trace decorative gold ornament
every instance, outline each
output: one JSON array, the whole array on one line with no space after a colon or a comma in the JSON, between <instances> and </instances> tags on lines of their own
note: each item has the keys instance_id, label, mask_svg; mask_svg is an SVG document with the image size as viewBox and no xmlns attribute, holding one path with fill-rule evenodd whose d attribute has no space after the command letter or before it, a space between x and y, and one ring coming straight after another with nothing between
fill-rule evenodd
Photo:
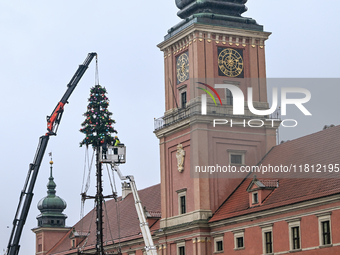
<instances>
[{"instance_id":1,"label":"decorative gold ornament","mask_svg":"<svg viewBox=\"0 0 340 255\"><path fill-rule=\"evenodd\" d=\"M227 42L222 42L223 45L227 44L225 43Z\"/></svg>"},{"instance_id":2,"label":"decorative gold ornament","mask_svg":"<svg viewBox=\"0 0 340 255\"><path fill-rule=\"evenodd\" d=\"M234 43L229 43L230 46L234 45L232 44Z\"/></svg>"},{"instance_id":3,"label":"decorative gold ornament","mask_svg":"<svg viewBox=\"0 0 340 255\"><path fill-rule=\"evenodd\" d=\"M204 39L199 39L200 42L204 41L202 40Z\"/></svg>"},{"instance_id":4,"label":"decorative gold ornament","mask_svg":"<svg viewBox=\"0 0 340 255\"><path fill-rule=\"evenodd\" d=\"M177 58L176 66L177 78L179 83L183 82L189 78L189 62L188 53L186 52L182 54Z\"/></svg>"},{"instance_id":5,"label":"decorative gold ornament","mask_svg":"<svg viewBox=\"0 0 340 255\"><path fill-rule=\"evenodd\" d=\"M243 58L239 52L233 49L229 48L225 48L225 49L221 51L218 57L218 65L221 72L225 75L229 77L236 77L240 75L242 73L244 66Z\"/></svg>"},{"instance_id":6,"label":"decorative gold ornament","mask_svg":"<svg viewBox=\"0 0 340 255\"><path fill-rule=\"evenodd\" d=\"M246 44L242 44L243 47L246 47Z\"/></svg>"},{"instance_id":7,"label":"decorative gold ornament","mask_svg":"<svg viewBox=\"0 0 340 255\"><path fill-rule=\"evenodd\" d=\"M218 42L220 41L216 41L216 44L220 43Z\"/></svg>"},{"instance_id":8,"label":"decorative gold ornament","mask_svg":"<svg viewBox=\"0 0 340 255\"><path fill-rule=\"evenodd\" d=\"M265 48L263 47L265 46L260 46L261 49Z\"/></svg>"},{"instance_id":9,"label":"decorative gold ornament","mask_svg":"<svg viewBox=\"0 0 340 255\"><path fill-rule=\"evenodd\" d=\"M239 46L239 43L236 43L236 46Z\"/></svg>"},{"instance_id":10,"label":"decorative gold ornament","mask_svg":"<svg viewBox=\"0 0 340 255\"><path fill-rule=\"evenodd\" d=\"M210 39L207 40L209 44L211 41Z\"/></svg>"},{"instance_id":11,"label":"decorative gold ornament","mask_svg":"<svg viewBox=\"0 0 340 255\"><path fill-rule=\"evenodd\" d=\"M255 45L252 45L253 48L255 48Z\"/></svg>"}]
</instances>

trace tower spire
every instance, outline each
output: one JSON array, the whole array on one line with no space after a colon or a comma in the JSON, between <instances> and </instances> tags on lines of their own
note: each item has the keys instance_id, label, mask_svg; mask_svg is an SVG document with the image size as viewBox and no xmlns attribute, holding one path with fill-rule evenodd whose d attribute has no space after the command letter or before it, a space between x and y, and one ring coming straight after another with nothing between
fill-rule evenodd
<instances>
[{"instance_id":1,"label":"tower spire","mask_svg":"<svg viewBox=\"0 0 340 255\"><path fill-rule=\"evenodd\" d=\"M50 177L48 178L47 189L47 196L40 200L38 204L38 209L40 210L41 214L37 216L38 223L38 227L65 227L65 221L67 217L63 212L67 205L63 199L56 195L56 183L54 182L53 171L53 162L51 157L50 163ZM51 152L50 155L51 156Z\"/></svg>"},{"instance_id":2,"label":"tower spire","mask_svg":"<svg viewBox=\"0 0 340 255\"><path fill-rule=\"evenodd\" d=\"M55 187L56 189L56 185L54 181L53 172L53 162L51 159L50 164L50 174L49 181L47 185L48 190L47 193L50 196L55 196L56 192Z\"/></svg>"}]
</instances>

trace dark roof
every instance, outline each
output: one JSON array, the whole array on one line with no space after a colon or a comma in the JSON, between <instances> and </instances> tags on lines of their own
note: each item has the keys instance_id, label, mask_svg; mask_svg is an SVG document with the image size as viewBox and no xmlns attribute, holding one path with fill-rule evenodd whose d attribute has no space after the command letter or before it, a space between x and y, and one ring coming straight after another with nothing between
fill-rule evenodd
<instances>
[{"instance_id":1,"label":"dark roof","mask_svg":"<svg viewBox=\"0 0 340 255\"><path fill-rule=\"evenodd\" d=\"M261 206L249 207L249 195L247 189L253 179L253 174L249 175L239 186L229 198L223 203L210 220L212 222L247 214L275 208L309 200L323 197L340 193L340 172L333 173L323 172L323 166L328 167L329 164L339 164L340 154L340 126L336 126L331 128L309 135L278 145L271 150L259 164L265 166L271 165L274 166L287 166L294 165L298 166L307 164L310 166L320 164L322 167L322 173L311 173L311 167L309 173L293 173L280 175L278 187L274 189L265 199ZM262 176L262 178L269 177L272 179L278 176L276 174ZM265 179L261 181L261 176L256 172L257 177L263 184L267 182Z\"/></svg>"},{"instance_id":2,"label":"dark roof","mask_svg":"<svg viewBox=\"0 0 340 255\"><path fill-rule=\"evenodd\" d=\"M107 213L104 211L104 241L109 240L108 245L112 244L111 240L110 230L115 243L118 243L119 237L117 212L119 212L120 242L133 239L142 238L140 232L139 222L134 202L133 195L129 194L123 201L119 197L117 202L114 200L110 200L106 202L106 207ZM88 239L87 237L85 248L94 248L96 238L95 210L92 210L69 231L47 254L66 254L77 251L75 249L71 250L71 242L69 237L73 230L84 235L89 234ZM143 205L153 218L160 218L161 205L160 194L160 184L155 185L139 191L139 195ZM149 226L152 233L159 228L159 219L156 219L155 223ZM85 243L84 241L80 244L80 248ZM109 223L109 227L105 224Z\"/></svg>"}]
</instances>

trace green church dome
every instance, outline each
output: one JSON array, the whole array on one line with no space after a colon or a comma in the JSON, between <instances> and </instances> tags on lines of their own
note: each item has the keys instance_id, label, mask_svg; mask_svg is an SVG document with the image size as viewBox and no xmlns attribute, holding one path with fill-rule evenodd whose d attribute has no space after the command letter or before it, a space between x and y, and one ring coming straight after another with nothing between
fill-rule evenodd
<instances>
[{"instance_id":1,"label":"green church dome","mask_svg":"<svg viewBox=\"0 0 340 255\"><path fill-rule=\"evenodd\" d=\"M51 169L50 174L49 181L47 185L47 196L43 198L39 201L37 206L41 213L37 218L39 227L56 227L65 226L65 219L68 217L62 213L67 206L66 201L56 195L56 184L53 177L52 172L52 166L53 162L51 160Z\"/></svg>"}]
</instances>

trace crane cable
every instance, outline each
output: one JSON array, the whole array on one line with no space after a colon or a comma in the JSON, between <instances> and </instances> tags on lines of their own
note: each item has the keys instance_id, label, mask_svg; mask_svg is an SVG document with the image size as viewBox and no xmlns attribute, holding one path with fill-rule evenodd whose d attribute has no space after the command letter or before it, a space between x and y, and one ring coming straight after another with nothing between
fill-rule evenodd
<instances>
[{"instance_id":1,"label":"crane cable","mask_svg":"<svg viewBox=\"0 0 340 255\"><path fill-rule=\"evenodd\" d=\"M85 240L83 245L82 246L79 250L82 251L86 245L88 241L89 235L90 237L91 228L93 220L95 210L96 206L96 202L94 200L94 206L92 210L91 209L92 213L90 223L88 233L87 231L87 236ZM83 229L80 230L83 231Z\"/></svg>"},{"instance_id":2,"label":"crane cable","mask_svg":"<svg viewBox=\"0 0 340 255\"><path fill-rule=\"evenodd\" d=\"M88 191L90 186L91 172L92 167L94 158L94 152L93 152L91 160L91 162L89 161L89 157L88 146L85 151L85 157L84 166L83 179L81 191L81 196L82 194L81 201L81 207L80 218L81 220L84 216L84 209L85 201L86 197L85 197ZM86 167L88 170L88 174L85 186L85 189L84 186L85 181Z\"/></svg>"},{"instance_id":3,"label":"crane cable","mask_svg":"<svg viewBox=\"0 0 340 255\"><path fill-rule=\"evenodd\" d=\"M92 155L91 162L89 159L89 152L88 147L86 147L85 154L84 166L83 177L81 192L81 208L80 215L81 227L80 225L81 232L81 236L83 233L84 211L86 196L88 189L89 191L90 183L91 171L93 163L94 157L94 151ZM80 251L82 250L87 243L90 232L91 227L94 213L95 210L93 208L92 213L89 229L87 235L87 237L84 243L80 249ZM86 170L88 170L88 174L87 176L86 183L85 185L85 180Z\"/></svg>"},{"instance_id":4,"label":"crane cable","mask_svg":"<svg viewBox=\"0 0 340 255\"><path fill-rule=\"evenodd\" d=\"M95 84L98 85L99 85L99 78L98 63L98 57L96 54L96 63L95 78Z\"/></svg>"}]
</instances>

